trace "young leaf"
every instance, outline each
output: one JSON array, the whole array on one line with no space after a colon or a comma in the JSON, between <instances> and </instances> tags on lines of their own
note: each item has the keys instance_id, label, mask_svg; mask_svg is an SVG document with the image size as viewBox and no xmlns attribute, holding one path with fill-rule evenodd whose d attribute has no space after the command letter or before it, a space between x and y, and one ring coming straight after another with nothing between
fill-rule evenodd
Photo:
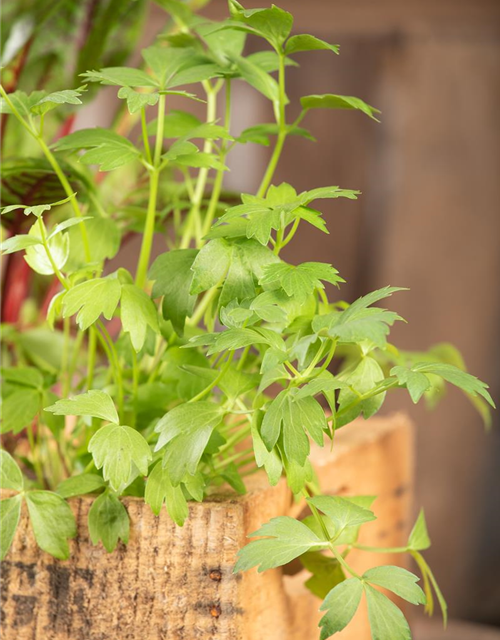
<instances>
[{"instance_id":1,"label":"young leaf","mask_svg":"<svg viewBox=\"0 0 500 640\"><path fill-rule=\"evenodd\" d=\"M381 407L385 399L385 392L378 393L372 397L360 400L360 396L367 394L374 389L384 378L383 370L375 359L369 356L364 356L354 370L348 376L343 378L346 388L341 389L338 399L339 407L339 411L337 415L337 429L349 423L362 414L365 419L367 419L376 413Z\"/></svg>"},{"instance_id":2,"label":"young leaf","mask_svg":"<svg viewBox=\"0 0 500 640\"><path fill-rule=\"evenodd\" d=\"M177 525L182 526L189 514L187 503L181 485L173 486L170 480L169 475L167 470L163 468L161 460L155 466L149 475L146 486L144 500L150 506L154 514L159 516L163 503L165 502L168 513Z\"/></svg>"},{"instance_id":3,"label":"young leaf","mask_svg":"<svg viewBox=\"0 0 500 640\"><path fill-rule=\"evenodd\" d=\"M193 312L197 296L190 293L191 283L193 279L193 272L191 268L198 252L194 249L183 249L181 250L174 250L161 254L154 262L149 273L149 278L154 281L152 296L155 298L163 296L163 302L162 309L164 318L171 321L175 331L179 336L183 336L186 317L190 317Z\"/></svg>"},{"instance_id":4,"label":"young leaf","mask_svg":"<svg viewBox=\"0 0 500 640\"><path fill-rule=\"evenodd\" d=\"M428 533L424 512L422 509L410 534L408 542L408 547L415 551L420 551L428 549L431 545L431 542Z\"/></svg>"},{"instance_id":5,"label":"young leaf","mask_svg":"<svg viewBox=\"0 0 500 640\"><path fill-rule=\"evenodd\" d=\"M261 536L271 536L266 538L250 542L238 552L238 559L233 572L243 571L259 565L258 571L260 572L286 564L311 549L316 549L324 547L326 543L322 541L307 527L299 521L287 516L282 516L272 519L258 530L248 536L250 537Z\"/></svg>"},{"instance_id":6,"label":"young leaf","mask_svg":"<svg viewBox=\"0 0 500 640\"><path fill-rule=\"evenodd\" d=\"M128 513L123 505L115 495L106 491L94 501L89 511L88 518L88 524L90 537L93 544L96 545L101 541L108 553L114 551L120 538L126 545L128 542L130 525Z\"/></svg>"},{"instance_id":7,"label":"young leaf","mask_svg":"<svg viewBox=\"0 0 500 640\"><path fill-rule=\"evenodd\" d=\"M391 591L400 597L415 605L426 603L425 595L421 588L415 583L420 579L406 569L396 566L379 566L366 571L363 575L363 579L370 584L382 587Z\"/></svg>"},{"instance_id":8,"label":"young leaf","mask_svg":"<svg viewBox=\"0 0 500 640\"><path fill-rule=\"evenodd\" d=\"M146 440L138 431L127 426L120 426L116 424L110 424L99 429L91 439L88 445L88 450L93 456L97 469L103 469L104 479L108 481L113 489L118 492L125 486L136 469L143 475L147 475L148 469L148 463L152 458L151 450Z\"/></svg>"},{"instance_id":9,"label":"young leaf","mask_svg":"<svg viewBox=\"0 0 500 640\"><path fill-rule=\"evenodd\" d=\"M129 140L118 134L110 130L97 127L92 129L82 129L61 138L56 142L55 147L57 151L88 149L79 159L86 164L100 164L100 171L110 171L124 165L140 156L140 152Z\"/></svg>"},{"instance_id":10,"label":"young leaf","mask_svg":"<svg viewBox=\"0 0 500 640\"><path fill-rule=\"evenodd\" d=\"M354 527L375 520L376 516L370 510L358 505L355 501L348 498L343 498L336 496L315 496L306 500L330 518L334 525L337 537L346 527Z\"/></svg>"},{"instance_id":11,"label":"young leaf","mask_svg":"<svg viewBox=\"0 0 500 640\"><path fill-rule=\"evenodd\" d=\"M20 494L13 497L0 500L0 560L3 560L10 548L16 532L20 517L21 511L22 497Z\"/></svg>"},{"instance_id":12,"label":"young leaf","mask_svg":"<svg viewBox=\"0 0 500 640\"><path fill-rule=\"evenodd\" d=\"M368 606L368 613L373 640L387 640L390 638L396 638L399 640L411 640L412 636L408 623L400 609L384 595L369 585L365 583L364 588Z\"/></svg>"},{"instance_id":13,"label":"young leaf","mask_svg":"<svg viewBox=\"0 0 500 640\"><path fill-rule=\"evenodd\" d=\"M143 108L147 106L152 106L156 105L159 99L159 93L144 93L136 91L129 87L122 87L118 92L118 98L127 100L127 105L130 115L139 112Z\"/></svg>"},{"instance_id":14,"label":"young leaf","mask_svg":"<svg viewBox=\"0 0 500 640\"><path fill-rule=\"evenodd\" d=\"M50 275L54 274L54 267L47 254L45 247L39 244L26 247L25 260L34 271L43 275ZM67 261L69 253L69 237L65 234L60 234L47 241L50 253L55 264L60 271L63 268ZM37 239L41 239L41 233L40 226L44 222L39 218L31 228L28 235Z\"/></svg>"},{"instance_id":15,"label":"young leaf","mask_svg":"<svg viewBox=\"0 0 500 640\"><path fill-rule=\"evenodd\" d=\"M19 387L2 401L2 418L0 431L2 434L10 432L17 434L25 428L30 425L40 409L41 395L39 390Z\"/></svg>"},{"instance_id":16,"label":"young leaf","mask_svg":"<svg viewBox=\"0 0 500 640\"><path fill-rule=\"evenodd\" d=\"M321 628L320 640L325 640L338 632L343 630L349 623L358 609L363 591L363 583L357 578L350 578L343 581L332 589L326 597L320 608L321 611L326 611L325 615L321 618L319 625ZM387 636L385 640L389 638L394 636Z\"/></svg>"},{"instance_id":17,"label":"young leaf","mask_svg":"<svg viewBox=\"0 0 500 640\"><path fill-rule=\"evenodd\" d=\"M77 313L76 321L83 332L91 325L97 321L101 314L110 321L116 309L120 299L122 286L117 278L105 277L107 278L97 278L80 283L69 290L66 294L63 301L63 317L69 317Z\"/></svg>"},{"instance_id":18,"label":"young leaf","mask_svg":"<svg viewBox=\"0 0 500 640\"><path fill-rule=\"evenodd\" d=\"M299 35L294 35L287 40L285 47L285 54L288 55L299 52L315 50L329 50L337 54L339 53L339 46L330 44L314 36L306 34L301 34Z\"/></svg>"},{"instance_id":19,"label":"young leaf","mask_svg":"<svg viewBox=\"0 0 500 640\"><path fill-rule=\"evenodd\" d=\"M338 271L328 264L317 262L308 262L300 264L296 266L281 262L280 263L268 265L264 271L264 276L260 279L260 283L266 289L271 289L282 288L288 296L295 298L300 302L305 302L315 289L325 289L321 281L326 281L336 285L341 282L345 282L342 278L338 276Z\"/></svg>"},{"instance_id":20,"label":"young leaf","mask_svg":"<svg viewBox=\"0 0 500 640\"><path fill-rule=\"evenodd\" d=\"M223 411L221 407L208 401L202 401L193 403L187 403L176 407L167 413L156 425L155 431L160 434L155 450L157 451L168 445L165 453L164 464L173 485L177 486L187 473L194 475L203 452L214 429L222 421Z\"/></svg>"},{"instance_id":21,"label":"young leaf","mask_svg":"<svg viewBox=\"0 0 500 640\"><path fill-rule=\"evenodd\" d=\"M396 376L400 384L406 386L411 397L414 403L418 402L425 391L431 387L431 382L425 374L412 371L412 370L402 366L396 366L391 369L390 374Z\"/></svg>"},{"instance_id":22,"label":"young leaf","mask_svg":"<svg viewBox=\"0 0 500 640\"><path fill-rule=\"evenodd\" d=\"M0 452L0 489L9 489L17 491L22 491L24 487L24 482L22 473L18 465L12 456L6 451L2 449Z\"/></svg>"},{"instance_id":23,"label":"young leaf","mask_svg":"<svg viewBox=\"0 0 500 640\"><path fill-rule=\"evenodd\" d=\"M7 255L13 253L24 250L30 247L38 245L42 245L42 241L38 238L27 234L21 234L5 239L0 245L0 250L3 255Z\"/></svg>"},{"instance_id":24,"label":"young leaf","mask_svg":"<svg viewBox=\"0 0 500 640\"><path fill-rule=\"evenodd\" d=\"M249 32L264 38L277 50L281 49L293 26L293 16L289 13L273 5L271 8L246 10L240 3L235 0L229 0L229 7L231 15L234 21L231 25L235 27L239 24Z\"/></svg>"},{"instance_id":25,"label":"young leaf","mask_svg":"<svg viewBox=\"0 0 500 640\"><path fill-rule=\"evenodd\" d=\"M39 100L30 108L31 112L37 115L42 115L62 104L70 104L75 105L82 104L82 101L79 99L86 87L84 86L74 90L63 90L50 93Z\"/></svg>"},{"instance_id":26,"label":"young leaf","mask_svg":"<svg viewBox=\"0 0 500 640\"><path fill-rule=\"evenodd\" d=\"M61 560L66 560L69 556L68 538L74 538L77 534L76 523L72 512L66 501L55 493L48 491L37 490L26 493L25 497L34 534L37 543L42 550Z\"/></svg>"},{"instance_id":27,"label":"young leaf","mask_svg":"<svg viewBox=\"0 0 500 640\"><path fill-rule=\"evenodd\" d=\"M85 473L68 478L64 480L57 486L56 493L65 499L73 497L97 492L105 487L106 484L102 477L96 474Z\"/></svg>"},{"instance_id":28,"label":"young leaf","mask_svg":"<svg viewBox=\"0 0 500 640\"><path fill-rule=\"evenodd\" d=\"M45 408L45 410L57 415L90 416L114 423L118 425L119 419L114 403L112 399L106 392L98 390L91 390L86 393L60 400L53 405Z\"/></svg>"},{"instance_id":29,"label":"young leaf","mask_svg":"<svg viewBox=\"0 0 500 640\"><path fill-rule=\"evenodd\" d=\"M157 333L159 333L158 319L156 306L149 296L141 289L135 285L131 284L123 284L121 290L121 319L124 332L129 333L133 347L137 353L142 349L146 338L146 332L148 326Z\"/></svg>"},{"instance_id":30,"label":"young leaf","mask_svg":"<svg viewBox=\"0 0 500 640\"><path fill-rule=\"evenodd\" d=\"M340 109L349 109L360 110L374 120L378 121L375 115L381 112L360 99L355 97L330 94L325 94L323 95L312 95L303 97L300 99L303 110L306 110L319 108Z\"/></svg>"}]
</instances>

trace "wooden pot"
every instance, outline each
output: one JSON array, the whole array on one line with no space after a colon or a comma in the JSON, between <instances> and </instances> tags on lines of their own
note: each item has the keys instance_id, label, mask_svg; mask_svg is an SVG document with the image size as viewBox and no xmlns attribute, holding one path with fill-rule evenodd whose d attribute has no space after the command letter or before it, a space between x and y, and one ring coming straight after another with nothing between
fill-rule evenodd
<instances>
[{"instance_id":1,"label":"wooden pot","mask_svg":"<svg viewBox=\"0 0 500 640\"><path fill-rule=\"evenodd\" d=\"M318 640L319 601L302 585L308 574L304 571L290 577L278 569L258 574L256 570L234 576L232 570L237 550L245 544L247 535L272 517L287 514L297 516L305 509L304 503L295 503L283 478L275 488L270 487L264 472L248 478L248 493L240 498L232 494L218 495L200 504L190 502L190 516L183 528L176 527L164 509L158 518L140 499L124 498L131 521L130 542L108 555L102 546L93 546L88 537L87 516L93 497L84 497L70 500L78 525L78 537L71 542L71 558L65 562L56 560L36 547L25 509L11 549L1 568L2 640L252 640ZM410 526L413 461L412 429L405 416L397 414L354 423L337 433L334 450L315 448L312 455L323 493L343 495L378 495L373 508L379 519L364 526L363 544L393 547L405 544ZM399 564L403 556L352 552L348 560L358 571L380 564ZM339 637L344 640L370 640L370 635L365 612L362 607L351 624Z\"/></svg>"}]
</instances>

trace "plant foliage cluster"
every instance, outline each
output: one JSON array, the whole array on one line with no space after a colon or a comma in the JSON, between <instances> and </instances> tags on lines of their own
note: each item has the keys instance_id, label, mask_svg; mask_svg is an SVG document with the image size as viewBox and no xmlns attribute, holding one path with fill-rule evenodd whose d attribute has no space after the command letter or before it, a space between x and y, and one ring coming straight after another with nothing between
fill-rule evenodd
<instances>
[{"instance_id":1,"label":"plant foliage cluster","mask_svg":"<svg viewBox=\"0 0 500 640\"><path fill-rule=\"evenodd\" d=\"M286 73L307 50L338 54L338 47L306 34L292 35L293 16L278 7L248 10L229 0L230 18L218 23L199 16L179 0L158 0L172 18L156 43L144 50L138 68L113 64L97 68L101 56L88 44L77 62L79 88L9 92L1 86L1 112L29 145L29 156L6 155L4 168L9 203L3 209L3 256L19 252L35 275L21 321L3 326L1 489L8 491L0 502L2 558L8 553L25 501L38 545L58 559L69 558L69 540L77 534L68 498L92 494L88 523L91 540L111 551L129 539L129 519L122 497L141 496L157 515L164 506L179 527L187 520L189 500L201 501L223 483L244 494L246 477L263 468L273 486L284 476L294 494L306 497L312 514L301 521L288 517L273 518L252 535L258 537L241 550L235 571L276 568L298 558L310 574L306 585L322 599L321 639L328 638L348 625L364 593L374 640L412 637L405 616L379 587L432 612L435 593L446 618L446 605L422 553L430 544L422 512L405 547L392 551L411 554L422 572L423 591L415 575L397 566L374 567L360 575L348 564L351 549L369 549L358 543L359 528L374 519L372 496L334 497L321 495L309 458L312 439L318 447L333 445L335 432L361 416L366 420L379 410L389 389L406 389L415 403L423 397L435 403L448 382L462 389L487 419L488 387L467 372L458 353L445 344L424 353L400 352L388 339L391 326L402 317L377 305L402 289L388 286L349 303L328 297L326 288L344 281L333 265L312 261L296 265L282 260L281 253L305 224L328 234L321 208L324 199L358 198L358 191L323 185L298 194L290 184L272 181L288 136L313 137L301 124L316 109L351 109L376 120L378 111L358 98L333 94L303 96L298 111L286 95ZM227 161L235 146L255 144L273 147L257 193L229 194L223 187ZM115 88L122 107L113 127L70 131L59 126L98 84ZM244 81L271 102L275 120L236 133L231 126L232 91ZM136 271L109 268L109 261L133 234L142 234ZM169 108L172 98L203 102L204 120L189 111ZM248 37L261 39L265 50L247 55L245 46ZM153 237L163 237L167 250L151 261ZM100 34L89 33L89 43Z\"/></svg>"}]
</instances>

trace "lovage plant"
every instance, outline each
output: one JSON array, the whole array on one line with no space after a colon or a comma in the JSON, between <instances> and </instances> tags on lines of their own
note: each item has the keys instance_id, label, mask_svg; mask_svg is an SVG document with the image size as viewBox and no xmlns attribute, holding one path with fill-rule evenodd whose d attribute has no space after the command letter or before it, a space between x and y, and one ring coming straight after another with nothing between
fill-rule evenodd
<instances>
[{"instance_id":1,"label":"lovage plant","mask_svg":"<svg viewBox=\"0 0 500 640\"><path fill-rule=\"evenodd\" d=\"M319 50L336 55L339 48L310 35L292 35L293 17L278 7L247 10L234 0L229 0L230 18L220 23L201 18L178 0L160 0L174 20L154 45L143 50L140 68L114 67L87 70L78 89L9 93L1 86L2 111L30 142L29 169L56 197L33 201L33 183L3 210L3 255L20 252L35 275L18 323L3 326L3 435L0 512L2 523L1 556L8 554L25 500L36 540L43 550L62 560L69 557L69 541L77 532L68 497L93 494L88 523L91 540L112 552L120 541L129 541L129 520L122 496L140 496L157 515L164 506L180 527L189 516L188 501L201 501L223 483L244 494L246 477L264 467L272 486L284 476L293 493L306 498L312 514L301 521L286 516L270 519L241 551L234 571L276 568L298 558L314 578L307 585L322 599L321 639L328 638L349 624L364 593L374 639L411 638L406 617L379 587L432 612L435 595L446 618L446 605L422 552L430 545L422 512L405 546L391 551L411 554L423 575L423 591L412 573L396 566L375 567L360 575L349 565L349 551L364 548L357 542L360 527L374 519L373 496L334 497L322 495L309 460L311 438L319 447L334 445L334 433L359 417L370 418L381 408L388 390L406 388L415 403L425 396L432 402L449 382L463 389L487 420L487 404L494 405L485 385L467 372L459 356L449 345L418 353L399 351L387 338L399 315L375 304L402 290L393 286L374 291L351 303L327 298L325 282L338 286L344 281L332 265L313 261L296 265L285 262L280 254L306 224L328 234L320 203L325 199L357 198L358 192L333 186L317 186L300 194L288 183L274 184L275 170L288 136L312 136L300 125L314 109L351 109L376 120L378 111L358 98L333 94L304 96L297 107L288 103L285 72L304 51ZM124 107L114 127L82 129L56 137L57 114L79 106L95 84L115 87ZM236 145L263 144L273 149L257 193L229 194L223 188L226 162ZM230 127L233 84L244 81L272 102L275 122L254 125L238 134ZM108 262L135 233L143 236L135 270L110 269ZM189 111L169 108L172 98L203 102L207 117L203 121ZM245 56L245 44L248 37L262 39L266 50ZM168 249L151 261L154 236L162 237ZM13 219L19 232L8 237Z\"/></svg>"}]
</instances>

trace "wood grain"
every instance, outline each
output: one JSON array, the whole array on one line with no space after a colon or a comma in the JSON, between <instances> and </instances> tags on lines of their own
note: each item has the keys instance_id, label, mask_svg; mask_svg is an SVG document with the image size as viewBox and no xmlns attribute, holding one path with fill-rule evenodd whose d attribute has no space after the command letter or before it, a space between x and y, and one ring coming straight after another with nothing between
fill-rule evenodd
<instances>
[{"instance_id":1,"label":"wood grain","mask_svg":"<svg viewBox=\"0 0 500 640\"><path fill-rule=\"evenodd\" d=\"M164 509L158 518L139 499L127 498L125 502L131 521L131 536L128 546L122 545L112 554L90 543L86 523L92 497L70 500L78 525L78 538L71 542L72 555L69 561L58 561L40 551L35 544L25 511L12 548L1 568L2 640L167 640L306 640L318 638L319 600L307 592L303 586L305 572L285 577L280 569L258 574L255 569L239 576L232 573L236 551L246 542L246 535L271 517L284 514L299 515L305 512L304 503L294 503L284 480L271 489L264 475L257 474L248 481L248 495L220 494L201 504L190 503L190 517L183 528L176 527ZM379 495L373 507L380 519L367 525L363 540L365 544L395 546L404 543L410 524L413 461L411 425L403 415L397 414L386 418L375 418L366 423L357 422L338 434L334 451L314 449L313 457L324 493L347 495L370 493ZM365 612L360 612L349 629L338 636L344 640L369 640ZM361 570L377 564L399 563L400 557L352 556L352 565Z\"/></svg>"}]
</instances>

